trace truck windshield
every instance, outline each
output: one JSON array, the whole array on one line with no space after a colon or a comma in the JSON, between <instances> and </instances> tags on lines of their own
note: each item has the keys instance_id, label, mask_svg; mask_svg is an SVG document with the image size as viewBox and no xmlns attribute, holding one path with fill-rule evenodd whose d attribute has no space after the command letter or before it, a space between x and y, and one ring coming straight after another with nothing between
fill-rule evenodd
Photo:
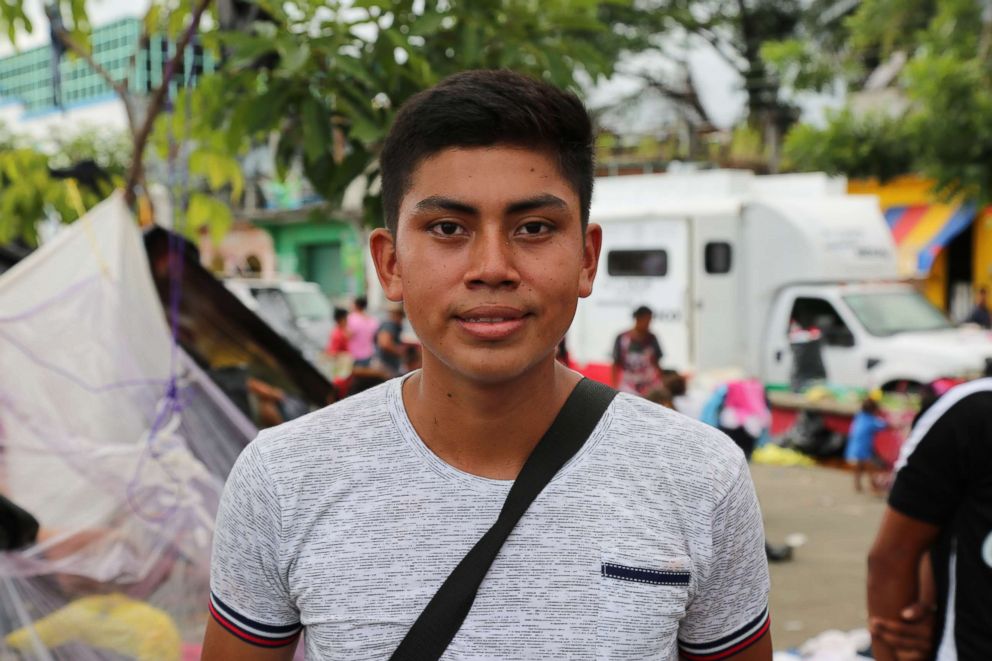
<instances>
[{"instance_id":1,"label":"truck windshield","mask_svg":"<svg viewBox=\"0 0 992 661\"><path fill-rule=\"evenodd\" d=\"M292 291L287 293L290 304L296 316L313 320L328 320L332 317L329 303L322 294L316 291Z\"/></svg>"},{"instance_id":2,"label":"truck windshield","mask_svg":"<svg viewBox=\"0 0 992 661\"><path fill-rule=\"evenodd\" d=\"M903 332L945 330L953 327L943 314L921 295L915 292L882 292L880 293L854 294L843 296L843 299L868 331L874 336L888 336Z\"/></svg>"}]
</instances>

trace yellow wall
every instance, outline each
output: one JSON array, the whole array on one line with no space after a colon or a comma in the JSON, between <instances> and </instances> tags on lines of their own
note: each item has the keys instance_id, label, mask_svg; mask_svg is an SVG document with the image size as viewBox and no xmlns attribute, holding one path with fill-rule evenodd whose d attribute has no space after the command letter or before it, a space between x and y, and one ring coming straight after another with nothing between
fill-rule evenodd
<instances>
[{"instance_id":1,"label":"yellow wall","mask_svg":"<svg viewBox=\"0 0 992 661\"><path fill-rule=\"evenodd\" d=\"M974 222L973 249L974 283L976 289L984 284L992 290L992 207L986 207Z\"/></svg>"},{"instance_id":2,"label":"yellow wall","mask_svg":"<svg viewBox=\"0 0 992 661\"><path fill-rule=\"evenodd\" d=\"M906 175L889 180L884 184L880 184L877 179L852 180L848 181L848 194L872 194L878 196L882 210L894 206L930 204L935 201L932 192L932 181L914 176Z\"/></svg>"},{"instance_id":3,"label":"yellow wall","mask_svg":"<svg viewBox=\"0 0 992 661\"><path fill-rule=\"evenodd\" d=\"M948 310L947 291L947 282L948 260L947 251L941 251L933 262L931 269L928 275L922 282L921 290L927 299L933 304L942 310Z\"/></svg>"}]
</instances>

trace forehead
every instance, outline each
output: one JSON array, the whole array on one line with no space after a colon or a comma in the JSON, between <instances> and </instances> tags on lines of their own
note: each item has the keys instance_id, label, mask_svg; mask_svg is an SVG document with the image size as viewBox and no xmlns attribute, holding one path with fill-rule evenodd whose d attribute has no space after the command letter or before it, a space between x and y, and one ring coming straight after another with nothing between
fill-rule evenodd
<instances>
[{"instance_id":1,"label":"forehead","mask_svg":"<svg viewBox=\"0 0 992 661\"><path fill-rule=\"evenodd\" d=\"M578 194L563 175L554 157L546 151L509 146L491 146L467 148L449 148L432 155L419 163L412 173L409 187L400 203L400 215L408 214L419 201L430 196L448 197L476 205L501 204L517 199L537 196L543 193L551 193L565 200L578 213Z\"/></svg>"}]
</instances>

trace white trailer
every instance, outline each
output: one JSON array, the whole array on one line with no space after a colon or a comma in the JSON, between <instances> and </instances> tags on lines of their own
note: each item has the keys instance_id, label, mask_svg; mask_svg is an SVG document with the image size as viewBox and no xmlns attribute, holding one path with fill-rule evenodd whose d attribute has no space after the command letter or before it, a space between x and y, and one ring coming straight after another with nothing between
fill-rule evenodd
<instances>
[{"instance_id":1,"label":"white trailer","mask_svg":"<svg viewBox=\"0 0 992 661\"><path fill-rule=\"evenodd\" d=\"M845 195L843 181L820 174L764 177L740 170L605 178L597 179L590 221L603 225L603 250L593 294L581 302L568 339L570 351L579 364L608 365L615 336L632 325L631 312L641 304L654 311L653 329L662 341L665 367L696 372L735 366L771 384L786 384L792 367L787 334L791 323L818 327L824 334L824 361L830 383L863 388L925 383L941 377L978 375L992 357L992 335L975 329L957 329L909 283L898 281L894 243L874 196Z\"/></svg>"}]
</instances>

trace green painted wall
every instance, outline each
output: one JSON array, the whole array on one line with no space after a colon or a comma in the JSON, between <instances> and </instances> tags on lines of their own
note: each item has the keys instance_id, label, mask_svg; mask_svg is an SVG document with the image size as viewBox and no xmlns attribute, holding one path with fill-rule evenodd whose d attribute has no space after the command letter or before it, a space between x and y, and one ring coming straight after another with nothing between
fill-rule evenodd
<instances>
[{"instance_id":1,"label":"green painted wall","mask_svg":"<svg viewBox=\"0 0 992 661\"><path fill-rule=\"evenodd\" d=\"M346 298L365 293L365 268L362 241L351 225L343 222L322 219L299 222L271 223L255 223L270 233L273 238L279 272L286 275L295 274L307 280L318 282L326 294L333 299Z\"/></svg>"}]
</instances>

